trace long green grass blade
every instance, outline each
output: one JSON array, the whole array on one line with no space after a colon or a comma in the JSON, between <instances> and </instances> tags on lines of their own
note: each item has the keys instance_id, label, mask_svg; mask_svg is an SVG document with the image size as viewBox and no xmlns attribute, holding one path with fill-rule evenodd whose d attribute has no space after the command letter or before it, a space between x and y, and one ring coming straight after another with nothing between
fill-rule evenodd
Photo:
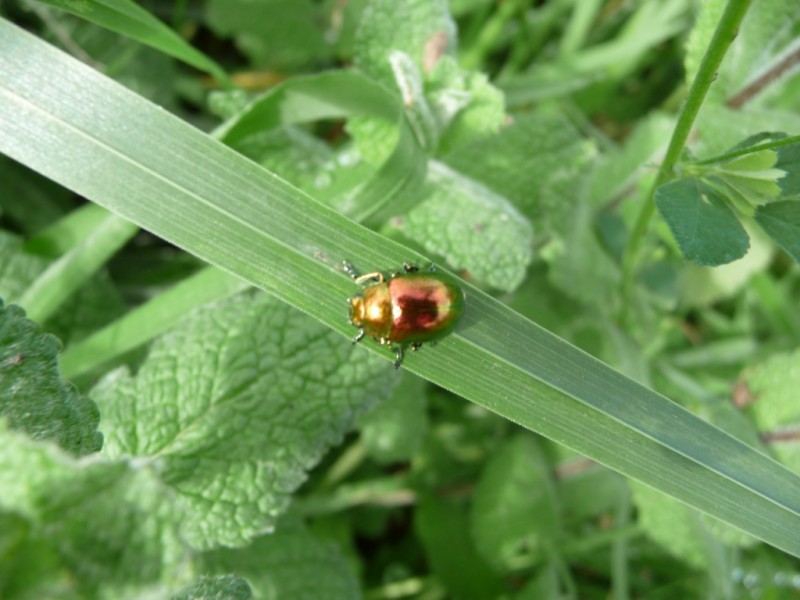
<instances>
[{"instance_id":1,"label":"long green grass blade","mask_svg":"<svg viewBox=\"0 0 800 600\"><path fill-rule=\"evenodd\" d=\"M5 21L0 23L0 151L205 260L273 294L350 338L353 332L344 315L344 302L357 288L339 266L344 258L365 269L391 269L406 260L425 262L425 258L332 211L225 146ZM663 396L649 390L530 322L465 282L467 307L460 329L437 345L409 356L404 367L507 418L738 527L775 546L800 557L800 477L759 452L697 418ZM391 353L369 342L364 346L391 359Z\"/></svg>"},{"instance_id":2,"label":"long green grass blade","mask_svg":"<svg viewBox=\"0 0 800 600\"><path fill-rule=\"evenodd\" d=\"M224 69L204 54L193 47L171 29L140 6L131 0L84 0L77 2L70 0L36 0L69 12L96 24L150 46L214 76L221 84L232 88L233 86Z\"/></svg>"}]
</instances>

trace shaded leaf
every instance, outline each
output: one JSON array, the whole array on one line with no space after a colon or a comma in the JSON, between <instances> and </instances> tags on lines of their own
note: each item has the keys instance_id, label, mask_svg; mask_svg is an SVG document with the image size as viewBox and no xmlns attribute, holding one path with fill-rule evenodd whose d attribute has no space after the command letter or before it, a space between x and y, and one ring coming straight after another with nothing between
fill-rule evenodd
<instances>
[{"instance_id":1,"label":"shaded leaf","mask_svg":"<svg viewBox=\"0 0 800 600\"><path fill-rule=\"evenodd\" d=\"M476 487L471 520L475 543L482 556L493 565L505 569L512 567L514 558L528 554L537 548L546 548L553 543L560 526L553 485L549 475L549 466L532 436L523 434L509 439L491 456L486 464Z\"/></svg>"},{"instance_id":2,"label":"shaded leaf","mask_svg":"<svg viewBox=\"0 0 800 600\"><path fill-rule=\"evenodd\" d=\"M681 179L661 186L656 190L655 201L659 211L669 227L685 259L703 266L715 266L728 263L744 256L749 246L749 237L737 218L716 190L698 179Z\"/></svg>"},{"instance_id":3,"label":"shaded leaf","mask_svg":"<svg viewBox=\"0 0 800 600\"><path fill-rule=\"evenodd\" d=\"M60 378L57 356L60 346L57 338L42 332L38 325L24 317L24 312L15 305L4 307L0 300L0 415L5 416L11 428L26 432L35 439L44 439L54 441L64 449L78 455L88 454L99 450L102 444L102 435L96 430L99 418L95 404L82 396L69 384Z\"/></svg>"},{"instance_id":4,"label":"shaded leaf","mask_svg":"<svg viewBox=\"0 0 800 600\"><path fill-rule=\"evenodd\" d=\"M800 201L796 200L775 202L759 207L756 212L755 218L758 223L767 234L774 241L799 263L800 261Z\"/></svg>"},{"instance_id":5,"label":"shaded leaf","mask_svg":"<svg viewBox=\"0 0 800 600\"><path fill-rule=\"evenodd\" d=\"M55 446L34 441L3 428L0 432L0 507L24 515L30 523L28 534L43 541L55 560L53 571L66 570L74 587L82 598L101 597L122 597L123 592L141 594L163 592L162 575L168 573L177 576L188 555L175 529L180 517L152 468L120 462L113 463L96 458L75 460L59 451Z\"/></svg>"},{"instance_id":6,"label":"shaded leaf","mask_svg":"<svg viewBox=\"0 0 800 600\"><path fill-rule=\"evenodd\" d=\"M359 597L358 583L336 544L318 538L303 526L285 518L274 533L256 538L249 546L239 549L220 549L207 552L201 558L205 571L215 573L236 573L247 578L256 598L317 598L321 595L327 598L345 600Z\"/></svg>"}]
</instances>

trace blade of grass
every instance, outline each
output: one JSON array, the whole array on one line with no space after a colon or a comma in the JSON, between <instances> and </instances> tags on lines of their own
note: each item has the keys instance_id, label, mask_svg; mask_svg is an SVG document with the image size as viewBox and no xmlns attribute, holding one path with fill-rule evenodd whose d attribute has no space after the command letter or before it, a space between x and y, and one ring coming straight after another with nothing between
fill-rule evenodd
<instances>
[{"instance_id":1,"label":"blade of grass","mask_svg":"<svg viewBox=\"0 0 800 600\"><path fill-rule=\"evenodd\" d=\"M129 221L117 215L108 213L101 223L91 231L88 236L60 258L51 264L20 297L11 301L24 307L29 318L40 323L45 321L120 248L137 233L138 227Z\"/></svg>"},{"instance_id":2,"label":"blade of grass","mask_svg":"<svg viewBox=\"0 0 800 600\"><path fill-rule=\"evenodd\" d=\"M171 56L212 75L220 84L231 90L235 87L222 67L189 44L169 27L131 0L83 0L79 3L72 0L35 0L76 15L107 29L122 34Z\"/></svg>"},{"instance_id":3,"label":"blade of grass","mask_svg":"<svg viewBox=\"0 0 800 600\"><path fill-rule=\"evenodd\" d=\"M340 266L344 258L365 269L391 269L406 260L423 263L426 258L335 213L242 156L7 22L0 21L0 151L202 258L270 292L349 338L353 333L344 313L344 300L358 289ZM459 329L436 346L410 355L404 367L509 419L736 526L773 545L800 557L800 478L777 462L690 414L675 403L629 379L514 312L466 282L467 307ZM364 347L391 360L391 352L368 340Z\"/></svg>"},{"instance_id":4,"label":"blade of grass","mask_svg":"<svg viewBox=\"0 0 800 600\"><path fill-rule=\"evenodd\" d=\"M95 204L87 204L71 212L31 238L24 245L25 252L51 258L56 258L72 249L86 238L88 232L92 231L99 227L111 215L108 211Z\"/></svg>"},{"instance_id":5,"label":"blade of grass","mask_svg":"<svg viewBox=\"0 0 800 600\"><path fill-rule=\"evenodd\" d=\"M152 339L168 330L195 308L233 295L247 288L249 284L229 274L212 267L208 267L189 277L169 290L159 295L83 340L67 348L63 353L60 360L61 371L66 378L71 379L88 372Z\"/></svg>"},{"instance_id":6,"label":"blade of grass","mask_svg":"<svg viewBox=\"0 0 800 600\"><path fill-rule=\"evenodd\" d=\"M294 78L279 85L251 103L244 111L220 127L215 133L216 137L234 148L248 136L279 126L310 122L326 119L342 119L360 116L374 117L394 125L398 130L398 141L392 153L382 166L344 202L338 202L340 210L355 220L372 225L377 225L398 214L402 214L411 208L415 197L410 191L424 181L426 170L425 156L406 121L403 107L396 96L389 93L382 87L355 71L332 71L310 76Z\"/></svg>"}]
</instances>

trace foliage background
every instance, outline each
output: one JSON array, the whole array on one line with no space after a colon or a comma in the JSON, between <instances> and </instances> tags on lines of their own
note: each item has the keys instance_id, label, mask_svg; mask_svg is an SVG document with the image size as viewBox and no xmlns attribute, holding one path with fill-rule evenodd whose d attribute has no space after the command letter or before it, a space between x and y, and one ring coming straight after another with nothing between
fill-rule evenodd
<instances>
[{"instance_id":1,"label":"foliage background","mask_svg":"<svg viewBox=\"0 0 800 600\"><path fill-rule=\"evenodd\" d=\"M417 1L210 0L203 2L2 2L0 92L0 226L0 409L5 417L0 448L0 596L11 598L411 597L502 598L597 597L796 597L799 585L798 441L798 181L797 39L800 11L792 0L742 2ZM356 290L339 267L346 258L365 270L431 260L463 277L469 309L457 334L410 357L396 373L379 347L351 347L344 300ZM102 78L12 27L12 22L103 74ZM693 101L699 110L686 145L675 138ZM192 125L191 129L141 101L144 97ZM715 79L706 95L691 86L696 78Z\"/></svg>"}]
</instances>

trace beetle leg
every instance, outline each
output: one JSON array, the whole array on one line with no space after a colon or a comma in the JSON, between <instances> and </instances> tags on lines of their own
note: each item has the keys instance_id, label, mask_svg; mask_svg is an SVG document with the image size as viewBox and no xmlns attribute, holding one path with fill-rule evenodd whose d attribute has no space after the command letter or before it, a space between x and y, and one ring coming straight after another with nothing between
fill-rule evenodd
<instances>
[{"instance_id":1,"label":"beetle leg","mask_svg":"<svg viewBox=\"0 0 800 600\"><path fill-rule=\"evenodd\" d=\"M401 365L404 358L404 350L402 345L397 345L394 349L395 353L395 357L394 366L398 370Z\"/></svg>"},{"instance_id":2,"label":"beetle leg","mask_svg":"<svg viewBox=\"0 0 800 600\"><path fill-rule=\"evenodd\" d=\"M365 331L362 327L352 341L353 345L359 342L364 338L365 334Z\"/></svg>"},{"instance_id":3,"label":"beetle leg","mask_svg":"<svg viewBox=\"0 0 800 600\"><path fill-rule=\"evenodd\" d=\"M412 351L416 351L423 346L421 342L413 342L411 345L411 347Z\"/></svg>"},{"instance_id":4,"label":"beetle leg","mask_svg":"<svg viewBox=\"0 0 800 600\"><path fill-rule=\"evenodd\" d=\"M408 262L404 262L403 267L403 271L406 273L410 273L419 271L419 268L415 265L412 264Z\"/></svg>"}]
</instances>

